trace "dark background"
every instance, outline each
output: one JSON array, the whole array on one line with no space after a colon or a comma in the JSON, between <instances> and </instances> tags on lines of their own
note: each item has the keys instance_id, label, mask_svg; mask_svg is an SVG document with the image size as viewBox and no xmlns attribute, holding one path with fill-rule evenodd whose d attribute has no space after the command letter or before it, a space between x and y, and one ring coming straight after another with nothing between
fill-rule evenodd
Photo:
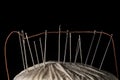
<instances>
[{"instance_id":1,"label":"dark background","mask_svg":"<svg viewBox=\"0 0 120 80\"><path fill-rule=\"evenodd\" d=\"M5 40L7 36L11 31L16 30L23 30L30 34L33 34L41 32L45 30L46 29L49 31L54 30L58 30L58 26L61 25L63 30L68 30L66 29L73 30L96 30L100 31L103 30L103 31L113 35L113 37L115 41L116 51L117 55L117 59L119 67L120 67L120 58L119 60L120 54L119 48L120 46L120 33L119 28L120 24L119 23L120 20L119 13L120 15L118 5L111 2L110 4L97 4L93 6L89 4L90 5L73 4L69 4L69 6L65 5L69 3L65 3L64 6L60 4L50 5L47 4L43 6L40 6L29 4L29 7L27 4L25 8L21 5L16 4L16 5L11 7L1 6L3 7L1 11L0 20L0 62L0 77L5 78L2 80L7 80L6 75L5 67L4 63L4 59L3 50ZM7 52L7 56L8 54L9 58L13 56L14 56L9 64L11 71L12 72L10 72L12 79L14 75L16 75L19 66L21 67L20 64L16 64L18 65L13 68L14 64L17 63L18 58L15 57L16 54ZM10 45L11 46L9 50L15 49L15 51L17 51L15 46L18 46L16 41L14 45L14 42L13 44L12 40L14 41L18 39L14 38L11 40L12 43ZM15 36L12 37L16 37L16 34Z\"/></svg>"}]
</instances>

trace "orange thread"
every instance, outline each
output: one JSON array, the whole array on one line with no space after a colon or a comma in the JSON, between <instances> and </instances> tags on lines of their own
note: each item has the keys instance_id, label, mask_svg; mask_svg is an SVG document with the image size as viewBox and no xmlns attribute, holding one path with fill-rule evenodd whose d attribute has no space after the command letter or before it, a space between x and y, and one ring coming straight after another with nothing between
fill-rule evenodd
<instances>
[{"instance_id":1,"label":"orange thread","mask_svg":"<svg viewBox=\"0 0 120 80\"><path fill-rule=\"evenodd\" d=\"M10 80L9 72L7 63L6 50L6 46L9 39L12 34L17 33L18 35L22 35L17 31L14 31L10 32L10 33L7 37L5 41L4 48L4 54L5 60L5 64L7 75L8 80ZM118 71L117 62L116 55L116 51L114 41L112 37L112 43L114 56L115 66L116 70L116 74L119 79ZM72 31L69 33L94 33L94 31ZM28 38L32 38L45 34L45 32L41 32L43 33L39 33L34 35L28 36ZM54 31L50 32L47 32L47 34L57 34L60 32L58 31ZM103 34L108 36L111 37L111 35L105 32L102 32ZM62 31L59 33L67 33L67 31ZM100 31L96 31L96 33L102 33ZM25 37L25 39L26 39L26 38Z\"/></svg>"},{"instance_id":2,"label":"orange thread","mask_svg":"<svg viewBox=\"0 0 120 80\"><path fill-rule=\"evenodd\" d=\"M20 34L16 31L14 31L10 32L10 33L7 37L5 41L4 48L4 52L5 62L5 66L7 75L7 79L10 80L10 77L8 67L7 62L6 49L7 43L11 35L15 33Z\"/></svg>"}]
</instances>

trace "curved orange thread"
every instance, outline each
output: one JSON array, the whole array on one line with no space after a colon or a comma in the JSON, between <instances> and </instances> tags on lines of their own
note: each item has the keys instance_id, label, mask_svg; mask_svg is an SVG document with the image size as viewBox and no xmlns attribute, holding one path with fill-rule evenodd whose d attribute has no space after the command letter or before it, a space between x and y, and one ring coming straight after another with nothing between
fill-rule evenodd
<instances>
[{"instance_id":1,"label":"curved orange thread","mask_svg":"<svg viewBox=\"0 0 120 80\"><path fill-rule=\"evenodd\" d=\"M5 41L4 48L4 54L5 60L5 64L7 75L8 80L10 80L10 78L8 68L7 62L6 51L6 47L8 40L12 34L17 33L18 35L22 35L17 31L14 31L10 32L10 33L7 37ZM112 43L114 56L115 66L116 70L116 74L119 79L118 71L117 62L116 55L116 51L115 47L114 40L111 35L105 32L102 32L102 34L106 35L112 38ZM94 33L94 31L68 31L71 33ZM45 32L41 32L43 33L39 33L34 35L28 36L28 38L32 38L42 35L46 34L45 33ZM47 32L49 34L57 34L60 32L58 31L50 31L52 32ZM67 31L62 31L59 33L67 33ZM101 33L101 31L96 31L96 33ZM26 39L25 37L24 39Z\"/></svg>"},{"instance_id":2,"label":"curved orange thread","mask_svg":"<svg viewBox=\"0 0 120 80\"><path fill-rule=\"evenodd\" d=\"M20 34L16 31L11 31L13 32L10 32L5 41L4 48L4 52L5 62L5 66L7 75L7 79L10 80L9 70L8 69L7 60L6 49L7 43L11 35L15 33Z\"/></svg>"},{"instance_id":3,"label":"curved orange thread","mask_svg":"<svg viewBox=\"0 0 120 80\"><path fill-rule=\"evenodd\" d=\"M71 33L94 33L94 31L68 31ZM45 34L45 32L42 32L37 34L29 36L27 37L30 38L31 38L39 36ZM59 32L60 31L52 31L51 32L47 32L47 34L58 34ZM111 36L111 35L105 32L102 32L103 34L108 35L106 36ZM67 31L61 31L60 32L61 33L67 33ZM101 33L101 32L102 31L96 31L96 33Z\"/></svg>"},{"instance_id":4,"label":"curved orange thread","mask_svg":"<svg viewBox=\"0 0 120 80\"><path fill-rule=\"evenodd\" d=\"M117 63L116 52L115 45L113 37L112 40L113 48L114 56L115 66L116 70L116 74L119 79L118 68Z\"/></svg>"}]
</instances>

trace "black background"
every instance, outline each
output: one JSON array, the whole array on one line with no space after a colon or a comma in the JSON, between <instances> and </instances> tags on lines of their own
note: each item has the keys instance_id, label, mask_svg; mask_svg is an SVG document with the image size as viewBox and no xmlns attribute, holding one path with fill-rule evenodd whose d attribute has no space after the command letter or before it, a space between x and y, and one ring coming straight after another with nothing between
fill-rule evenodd
<instances>
[{"instance_id":1,"label":"black background","mask_svg":"<svg viewBox=\"0 0 120 80\"><path fill-rule=\"evenodd\" d=\"M120 35L119 28L120 24L119 23L120 19L119 14L119 7L115 2L115 4L111 2L111 3L100 4L96 3L93 7L93 4L90 4L82 5L78 3L79 4L72 4L64 3L64 7L63 4L59 4L57 3L53 5L51 4L48 5L48 4L41 6L40 6L41 4L34 5L32 4L24 4L24 6L20 4L12 5L12 8L11 5L6 7L7 6L1 6L3 7L0 13L1 13L0 18L0 77L5 78L2 80L7 80L6 75L5 67L4 63L4 59L3 50L5 40L7 36L11 31L16 30L23 30L29 33L29 34L33 34L41 32L45 30L46 29L49 31L54 30L58 30L58 26L61 25L63 30L68 30L66 29L73 30L96 30L100 31L102 30L110 34L113 34L113 37L115 41L117 55L117 59L119 67L120 67L119 62L120 64L120 58L119 60L120 54L119 48L120 46ZM11 72L10 72L12 79L15 74L16 74L18 69L14 69L21 65L20 64L16 64L19 65L13 68L12 67L12 65L13 65L17 62L17 58L14 57L15 58L10 60L12 60L12 63L9 63L9 64L12 69ZM17 42L14 43L16 44L9 44L14 48L12 48L9 50L15 49ZM15 56L14 53L9 53L8 51L7 55L12 57L13 56ZM14 37L13 40L15 40ZM13 62L16 61L15 63Z\"/></svg>"}]
</instances>

